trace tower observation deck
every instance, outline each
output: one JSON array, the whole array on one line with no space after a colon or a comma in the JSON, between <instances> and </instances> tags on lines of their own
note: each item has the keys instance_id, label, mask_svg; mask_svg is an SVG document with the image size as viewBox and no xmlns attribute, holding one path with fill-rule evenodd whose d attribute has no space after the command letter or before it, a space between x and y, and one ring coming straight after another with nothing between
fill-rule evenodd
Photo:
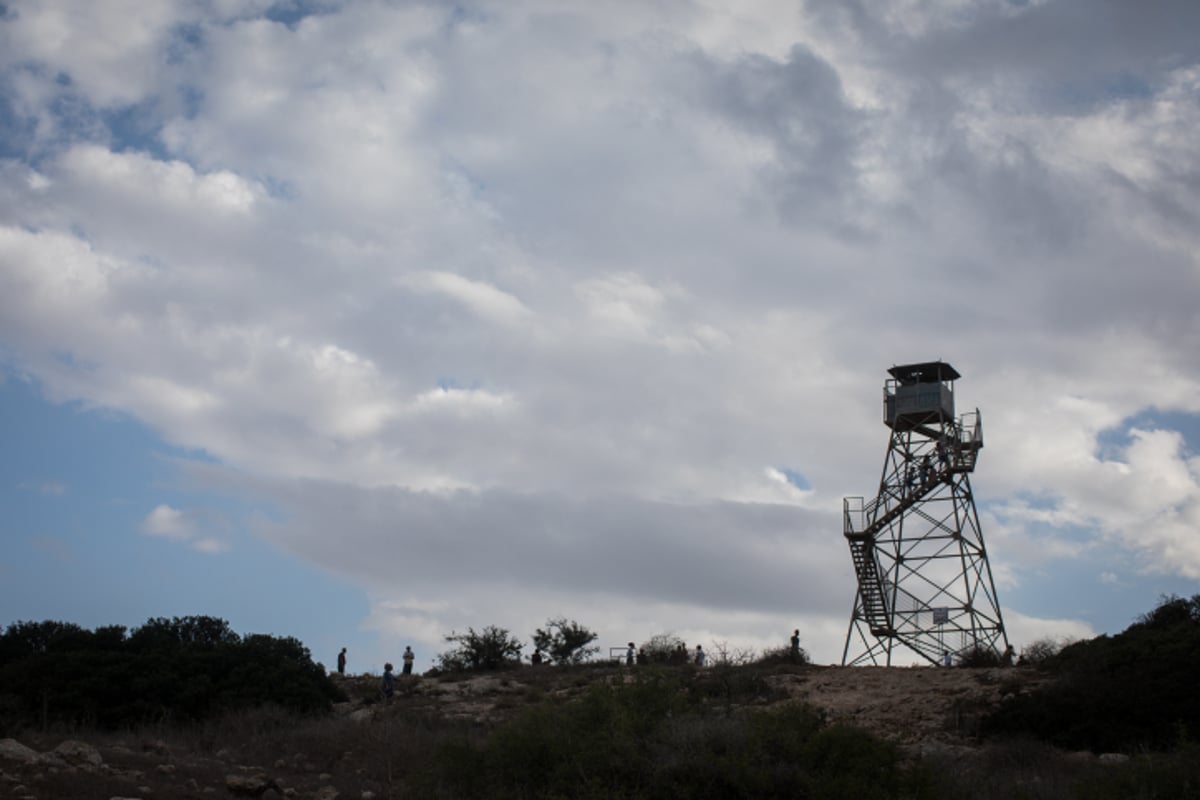
<instances>
[{"instance_id":1,"label":"tower observation deck","mask_svg":"<svg viewBox=\"0 0 1200 800\"><path fill-rule=\"evenodd\" d=\"M1001 652L1008 644L969 480L984 442L979 409L956 417L954 383L961 376L949 363L938 361L891 367L883 390L884 420L890 434L877 496L867 501L862 497L844 498L844 531L858 584L843 656L843 665L891 665L893 656L905 648L933 664L942 664L947 653L954 658L974 650Z\"/></svg>"}]
</instances>

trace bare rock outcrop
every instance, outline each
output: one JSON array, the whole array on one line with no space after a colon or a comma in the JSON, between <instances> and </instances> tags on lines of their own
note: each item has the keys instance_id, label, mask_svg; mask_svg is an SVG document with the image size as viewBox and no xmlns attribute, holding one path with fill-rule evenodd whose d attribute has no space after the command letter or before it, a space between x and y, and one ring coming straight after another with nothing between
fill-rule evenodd
<instances>
[{"instance_id":1,"label":"bare rock outcrop","mask_svg":"<svg viewBox=\"0 0 1200 800\"><path fill-rule=\"evenodd\" d=\"M235 796L261 798L269 790L273 791L280 796L284 794L278 783L262 773L247 775L230 774L225 777L225 786L229 793Z\"/></svg>"},{"instance_id":2,"label":"bare rock outcrop","mask_svg":"<svg viewBox=\"0 0 1200 800\"><path fill-rule=\"evenodd\" d=\"M50 753L69 765L85 769L97 769L104 765L104 761L99 751L91 745L77 740L66 740L61 743Z\"/></svg>"},{"instance_id":3,"label":"bare rock outcrop","mask_svg":"<svg viewBox=\"0 0 1200 800\"><path fill-rule=\"evenodd\" d=\"M28 765L42 763L42 756L38 752L14 739L9 738L0 740L0 759Z\"/></svg>"}]
</instances>

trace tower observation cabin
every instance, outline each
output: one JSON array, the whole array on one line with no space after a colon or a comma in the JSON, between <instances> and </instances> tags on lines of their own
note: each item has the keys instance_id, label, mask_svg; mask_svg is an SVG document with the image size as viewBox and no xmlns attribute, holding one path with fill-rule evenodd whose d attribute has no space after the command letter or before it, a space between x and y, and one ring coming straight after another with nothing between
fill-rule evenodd
<instances>
[{"instance_id":1,"label":"tower observation cabin","mask_svg":"<svg viewBox=\"0 0 1200 800\"><path fill-rule=\"evenodd\" d=\"M954 420L955 412L953 382L961 376L952 366L943 362L930 362L890 368L888 372L891 377L885 383L884 391L885 423L892 429L909 430L920 425L939 425L946 420Z\"/></svg>"},{"instance_id":2,"label":"tower observation cabin","mask_svg":"<svg viewBox=\"0 0 1200 800\"><path fill-rule=\"evenodd\" d=\"M890 367L884 386L884 421L890 434L877 496L868 501L861 497L844 498L844 528L858 584L842 663L890 665L901 647L936 665L975 650L999 651L1007 641L970 484L983 441L979 410L956 416L954 382L962 376L943 360Z\"/></svg>"}]
</instances>

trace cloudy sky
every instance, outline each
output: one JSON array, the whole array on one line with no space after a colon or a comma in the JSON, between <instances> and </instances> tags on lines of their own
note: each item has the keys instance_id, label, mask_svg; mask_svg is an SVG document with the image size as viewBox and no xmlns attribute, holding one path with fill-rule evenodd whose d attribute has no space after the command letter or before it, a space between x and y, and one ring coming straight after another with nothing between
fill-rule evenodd
<instances>
[{"instance_id":1,"label":"cloudy sky","mask_svg":"<svg viewBox=\"0 0 1200 800\"><path fill-rule=\"evenodd\" d=\"M297 636L327 665L347 645L352 670L377 670L409 643L427 668L447 633L496 623L524 638L549 617L569 616L597 631L604 648L670 631L693 643L748 648L783 645L794 626L819 663L840 661L856 584L841 526L842 496L874 495L888 438L879 400L889 366L943 358L957 367L959 411L981 410L987 439L972 483L1011 640L1120 631L1165 594L1200 592L1200 4L1190 0L830 0L480 1L197 0L193 3L0 1L0 625L24 618L136 626L152 616L216 614L240 631Z\"/></svg>"}]
</instances>

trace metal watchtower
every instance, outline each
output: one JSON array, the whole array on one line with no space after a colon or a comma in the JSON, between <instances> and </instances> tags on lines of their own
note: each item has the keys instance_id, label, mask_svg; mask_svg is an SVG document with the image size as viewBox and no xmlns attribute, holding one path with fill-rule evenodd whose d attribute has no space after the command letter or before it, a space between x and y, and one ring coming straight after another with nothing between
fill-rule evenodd
<instances>
[{"instance_id":1,"label":"metal watchtower","mask_svg":"<svg viewBox=\"0 0 1200 800\"><path fill-rule=\"evenodd\" d=\"M942 664L946 653L956 656L978 648L999 653L1008 644L969 480L983 442L979 410L955 417L954 382L961 376L950 364L938 361L892 367L884 386L884 423L891 429L878 495L866 504L861 496L844 498L844 536L848 541L858 585L842 660L843 665L891 664L893 654L901 644L933 664Z\"/></svg>"}]
</instances>

